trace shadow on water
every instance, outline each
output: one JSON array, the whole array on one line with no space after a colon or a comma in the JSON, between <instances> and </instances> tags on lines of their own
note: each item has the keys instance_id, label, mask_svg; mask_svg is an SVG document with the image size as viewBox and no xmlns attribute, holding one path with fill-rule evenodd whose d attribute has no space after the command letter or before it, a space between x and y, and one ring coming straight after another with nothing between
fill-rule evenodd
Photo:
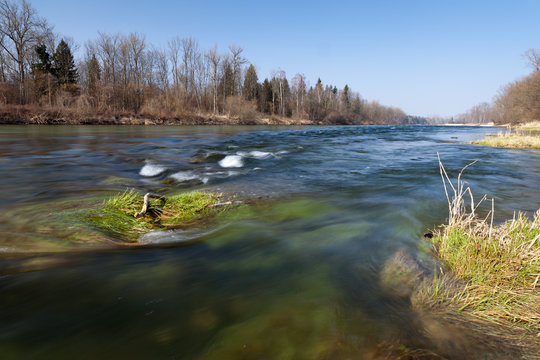
<instances>
[{"instance_id":1,"label":"shadow on water","mask_svg":"<svg viewBox=\"0 0 540 360\"><path fill-rule=\"evenodd\" d=\"M467 176L473 188L494 195L503 216L515 210L535 210L539 199L533 185L540 177L537 152L506 152L459 144L490 130L470 128L407 127L351 127L284 129L230 129L154 128L150 130L96 128L34 132L14 127L0 138L0 162L13 177L0 179L0 184L9 191L1 204L0 228L7 235L0 236L0 248L16 248L24 237L27 246L44 242L53 249L51 255L25 256L4 250L0 265L0 354L7 359L177 358L182 359L362 359L391 358L504 358L509 356L483 343L469 330L414 310L408 295L380 282L386 262L400 251L412 255L428 273L437 267L421 237L426 228L445 222L446 206L435 154L439 151L449 171L457 171L474 159L482 160ZM266 198L237 217L222 217L221 224L186 246L174 245L92 251L91 235L78 242L67 236L75 225L71 220L47 232L35 224L56 214L58 202L88 202L90 198L123 190L126 186L172 192L184 189L205 189L237 194L241 198ZM152 176L143 176L140 171L149 161L167 169ZM243 166L225 169L218 162L227 156L239 156ZM170 175L185 172L208 179L206 183L193 178L185 181L171 180ZM21 144L29 136L30 145Z\"/></svg>"}]
</instances>

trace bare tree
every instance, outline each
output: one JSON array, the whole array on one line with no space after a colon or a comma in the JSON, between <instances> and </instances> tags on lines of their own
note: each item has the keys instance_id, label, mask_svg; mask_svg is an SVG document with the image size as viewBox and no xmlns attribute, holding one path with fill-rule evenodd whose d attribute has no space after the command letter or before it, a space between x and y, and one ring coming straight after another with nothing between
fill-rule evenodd
<instances>
[{"instance_id":1,"label":"bare tree","mask_svg":"<svg viewBox=\"0 0 540 360\"><path fill-rule=\"evenodd\" d=\"M282 116L285 116L285 103L284 98L285 88L286 74L284 70L278 69L277 71L273 71L272 73L274 82L275 85L273 86L279 97L281 113Z\"/></svg>"},{"instance_id":2,"label":"bare tree","mask_svg":"<svg viewBox=\"0 0 540 360\"><path fill-rule=\"evenodd\" d=\"M139 93L141 91L143 83L144 63L145 59L146 45L145 37L137 34L138 33L130 33L127 38L127 43L129 51L130 67L130 71L132 74L133 80L135 81L136 89Z\"/></svg>"},{"instance_id":3,"label":"bare tree","mask_svg":"<svg viewBox=\"0 0 540 360\"><path fill-rule=\"evenodd\" d=\"M117 85L117 81L118 75L117 75L120 41L120 35L118 34L111 35L99 32L95 45L95 49L96 53L101 60L103 67L104 79L114 87Z\"/></svg>"},{"instance_id":4,"label":"bare tree","mask_svg":"<svg viewBox=\"0 0 540 360\"><path fill-rule=\"evenodd\" d=\"M230 57L233 73L232 85L234 94L232 95L241 94L241 87L242 83L241 74L241 67L247 62L246 58L242 56L243 48L235 44L229 45Z\"/></svg>"},{"instance_id":5,"label":"bare tree","mask_svg":"<svg viewBox=\"0 0 540 360\"><path fill-rule=\"evenodd\" d=\"M200 76L202 57L198 48L198 42L192 38L183 38L175 37L168 43L169 57L171 64L172 77L173 81L173 86L177 97L183 101L183 105L189 105L195 96L198 105L200 103L201 84L196 81Z\"/></svg>"},{"instance_id":6,"label":"bare tree","mask_svg":"<svg viewBox=\"0 0 540 360\"><path fill-rule=\"evenodd\" d=\"M198 51L198 45L197 41L190 37L181 39L182 57L182 79L184 84L184 88L187 94L193 94L193 84L195 76L195 64Z\"/></svg>"},{"instance_id":7,"label":"bare tree","mask_svg":"<svg viewBox=\"0 0 540 360\"><path fill-rule=\"evenodd\" d=\"M535 71L539 71L540 69L540 52L535 49L531 48L530 47L523 55L527 60L528 61L528 65L532 67Z\"/></svg>"},{"instance_id":8,"label":"bare tree","mask_svg":"<svg viewBox=\"0 0 540 360\"><path fill-rule=\"evenodd\" d=\"M155 81L158 88L165 92L169 87L169 79L168 75L169 69L169 65L166 51L154 49L148 53L148 57L152 59L153 68L155 73Z\"/></svg>"},{"instance_id":9,"label":"bare tree","mask_svg":"<svg viewBox=\"0 0 540 360\"><path fill-rule=\"evenodd\" d=\"M8 61L8 57L7 53L1 45L0 47L0 82L4 83L7 82L8 76L8 68L9 66ZM1 33L0 34L0 44L2 44L4 41L5 36Z\"/></svg>"},{"instance_id":10,"label":"bare tree","mask_svg":"<svg viewBox=\"0 0 540 360\"><path fill-rule=\"evenodd\" d=\"M181 44L181 40L178 36L168 41L168 55L171 63L171 67L173 87L178 91L180 84L180 56Z\"/></svg>"},{"instance_id":11,"label":"bare tree","mask_svg":"<svg viewBox=\"0 0 540 360\"><path fill-rule=\"evenodd\" d=\"M217 45L207 51L205 55L209 63L210 67L210 77L212 81L213 103L213 113L216 114L217 110L218 83L219 78L218 75L218 68L220 64L221 60L221 55L218 54L217 49Z\"/></svg>"},{"instance_id":12,"label":"bare tree","mask_svg":"<svg viewBox=\"0 0 540 360\"><path fill-rule=\"evenodd\" d=\"M146 57L146 44L144 36L141 36L135 33L130 33L124 41L127 47L128 51L129 77L128 75L129 80L132 84L132 88L134 88L134 103L132 104L137 111L142 104L143 98L142 100L144 77L145 70L144 68Z\"/></svg>"},{"instance_id":13,"label":"bare tree","mask_svg":"<svg viewBox=\"0 0 540 360\"><path fill-rule=\"evenodd\" d=\"M0 0L0 46L7 57L15 64L14 69L19 88L20 103L26 102L26 75L34 49L46 35L52 33L52 28L48 25L46 20L38 16L34 8L25 0L16 1L12 0Z\"/></svg>"},{"instance_id":14,"label":"bare tree","mask_svg":"<svg viewBox=\"0 0 540 360\"><path fill-rule=\"evenodd\" d=\"M298 117L300 114L300 106L302 109L302 114L304 110L303 106L304 102L304 97L306 90L306 79L304 74L297 73L292 80L292 91L295 96L296 100L296 113Z\"/></svg>"},{"instance_id":15,"label":"bare tree","mask_svg":"<svg viewBox=\"0 0 540 360\"><path fill-rule=\"evenodd\" d=\"M208 76L207 65L204 58L203 54L197 51L194 58L193 67L194 71L193 72L194 76L193 81L193 85L199 111L200 111L203 104L203 96L206 92L206 90L208 83Z\"/></svg>"}]
</instances>

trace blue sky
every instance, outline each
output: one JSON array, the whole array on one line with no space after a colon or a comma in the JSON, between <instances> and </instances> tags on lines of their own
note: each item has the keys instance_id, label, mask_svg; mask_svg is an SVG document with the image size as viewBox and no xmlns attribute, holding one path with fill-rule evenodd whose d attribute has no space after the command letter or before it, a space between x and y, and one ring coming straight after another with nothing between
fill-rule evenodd
<instances>
[{"instance_id":1,"label":"blue sky","mask_svg":"<svg viewBox=\"0 0 540 360\"><path fill-rule=\"evenodd\" d=\"M325 84L331 83L341 89L346 83L366 100L376 100L383 104L400 107L409 114L451 116L463 112L477 103L492 100L502 86L531 72L522 55L528 48L540 49L540 0L442 1L435 0L323 1L178 1L102 0L84 1L62 0L29 0L41 16L45 16L60 34L71 36L81 47L88 40L95 39L98 31L144 34L149 43L163 48L173 36L193 37L199 41L200 48L205 49L216 44L223 53L231 43L241 45L248 60L256 65L260 79L269 76L271 71L279 68L285 71L289 79L299 72L306 75L312 86L319 76Z\"/></svg>"}]
</instances>

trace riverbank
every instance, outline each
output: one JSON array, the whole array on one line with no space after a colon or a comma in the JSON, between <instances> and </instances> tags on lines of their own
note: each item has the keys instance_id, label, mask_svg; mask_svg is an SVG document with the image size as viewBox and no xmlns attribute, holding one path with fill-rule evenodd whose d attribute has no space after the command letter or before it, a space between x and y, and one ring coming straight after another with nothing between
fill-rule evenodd
<instances>
[{"instance_id":1,"label":"riverbank","mask_svg":"<svg viewBox=\"0 0 540 360\"><path fill-rule=\"evenodd\" d=\"M525 123L512 128L510 128L519 131L540 131L540 121L535 121L533 122Z\"/></svg>"},{"instance_id":2,"label":"riverbank","mask_svg":"<svg viewBox=\"0 0 540 360\"><path fill-rule=\"evenodd\" d=\"M314 125L319 123L306 119L299 119L276 116L232 116L219 114L203 113L168 114L144 114L93 112L81 112L73 109L59 108L47 109L35 106L4 106L0 111L0 124L9 125L219 125Z\"/></svg>"},{"instance_id":3,"label":"riverbank","mask_svg":"<svg viewBox=\"0 0 540 360\"><path fill-rule=\"evenodd\" d=\"M441 316L479 333L489 335L486 340L495 346L503 346L514 349L522 354L523 358L531 358L540 353L540 261L540 209L531 220L519 213L513 220L492 227L488 221L477 218L469 218L443 227L432 240L435 246L437 255L444 266L443 272L431 281L427 280L412 297L412 303L416 307Z\"/></svg>"},{"instance_id":4,"label":"riverbank","mask_svg":"<svg viewBox=\"0 0 540 360\"><path fill-rule=\"evenodd\" d=\"M533 122L522 124L516 127L507 126L507 132L500 132L496 134L487 134L484 139L470 142L472 144L474 144L494 147L517 148L523 148L540 149L540 122Z\"/></svg>"},{"instance_id":5,"label":"riverbank","mask_svg":"<svg viewBox=\"0 0 540 360\"><path fill-rule=\"evenodd\" d=\"M500 133L496 134L491 134L487 135L484 139L479 140L470 142L472 144L488 146L494 147L517 148L521 148L540 149L540 136L536 135L528 135L517 133Z\"/></svg>"},{"instance_id":6,"label":"riverbank","mask_svg":"<svg viewBox=\"0 0 540 360\"><path fill-rule=\"evenodd\" d=\"M530 219L520 212L511 220L498 225L493 224L494 204L485 218L479 217L476 211L480 203L475 204L470 191L459 175L457 185L453 185L441 163L441 175L446 188L449 206L449 222L434 233L434 237L428 236L435 247L435 252L444 267L432 279L426 278L411 298L414 307L427 309L494 336L493 341L510 344L524 354L525 358L540 353L540 290L540 209ZM467 210L465 203L467 195L471 196L466 202L472 206ZM453 191L453 197L448 196Z\"/></svg>"}]
</instances>

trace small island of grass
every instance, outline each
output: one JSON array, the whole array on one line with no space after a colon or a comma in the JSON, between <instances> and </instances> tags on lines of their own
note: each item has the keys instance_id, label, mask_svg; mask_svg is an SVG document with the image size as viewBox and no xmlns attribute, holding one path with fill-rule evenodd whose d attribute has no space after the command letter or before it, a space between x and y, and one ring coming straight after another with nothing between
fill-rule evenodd
<instances>
[{"instance_id":1,"label":"small island of grass","mask_svg":"<svg viewBox=\"0 0 540 360\"><path fill-rule=\"evenodd\" d=\"M103 202L101 206L88 210L83 216L84 221L101 231L116 238L129 242L136 242L140 235L150 231L177 227L181 225L207 217L217 212L217 206L223 194L194 191L156 199L151 199L148 208L143 216L134 217L139 212L144 201L143 195L131 190L126 190L124 193L114 196Z\"/></svg>"}]
</instances>

